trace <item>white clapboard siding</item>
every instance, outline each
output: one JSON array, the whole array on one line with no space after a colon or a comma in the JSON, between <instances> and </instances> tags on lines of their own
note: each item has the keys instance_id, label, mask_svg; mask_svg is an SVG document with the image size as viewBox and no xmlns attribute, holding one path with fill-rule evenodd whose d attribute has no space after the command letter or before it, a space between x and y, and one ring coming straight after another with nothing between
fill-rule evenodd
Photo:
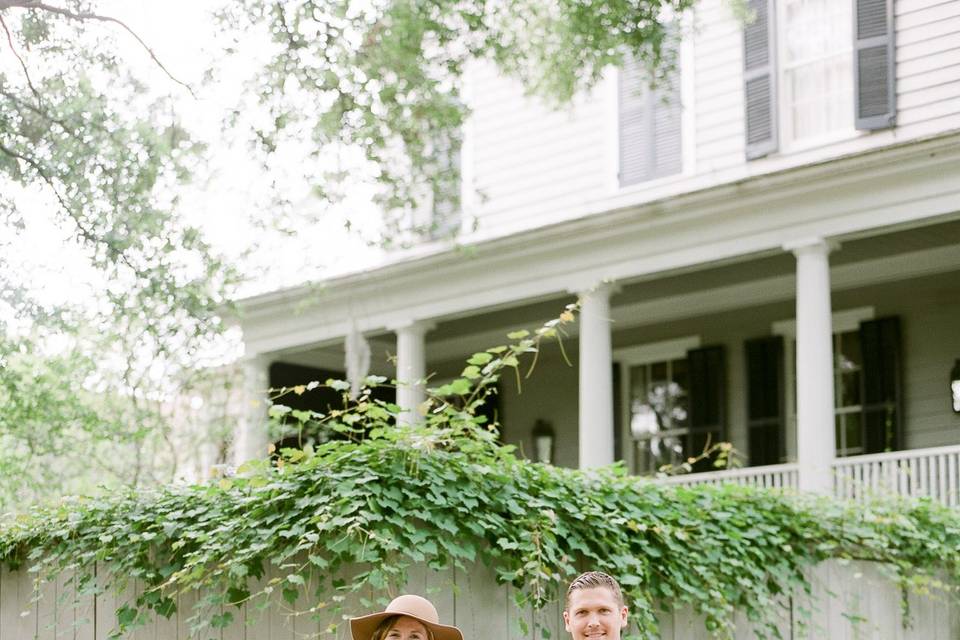
<instances>
[{"instance_id":1,"label":"white clapboard siding","mask_svg":"<svg viewBox=\"0 0 960 640\"><path fill-rule=\"evenodd\" d=\"M938 593L928 596L910 595L911 626L905 627L900 606L900 591L875 563L829 561L810 571L814 597L800 596L783 599L774 619L783 637L840 640L954 640L960 636L960 606ZM537 640L567 637L562 624L562 602L555 602L538 612L516 609L510 586L496 584L494 570L479 564L466 570L435 572L422 566L411 569L405 591L424 594L436 604L442 621L460 626L467 640ZM142 595L143 585L133 581L122 591L106 591L96 597L96 624L77 615L94 607L92 600L80 598L79 607L72 607L75 590L67 576L41 586L42 597L36 600L32 578L24 572L11 573L5 570L0 575L0 640L29 640L35 638L67 638L82 640L106 639L115 627L115 608ZM126 637L136 640L188 640L192 638L227 640L291 640L315 637L331 640L350 640L346 615L323 616L323 608L334 601L314 602L315 584L310 584L295 607L282 600L279 588L241 608L227 607L234 617L233 624L221 630L207 629L192 635L188 620L199 597L193 592L180 595L177 614L170 620L153 618ZM700 617L688 605L677 610L666 608L659 613L661 637L665 640L707 640L711 637ZM366 592L347 596L341 602L345 611L361 613L371 609L360 600L397 595ZM754 638L753 628L744 615L735 615L736 640ZM254 587L278 586L279 572L270 571ZM527 634L520 633L518 622L521 618L527 622Z\"/></svg>"},{"instance_id":2,"label":"white clapboard siding","mask_svg":"<svg viewBox=\"0 0 960 640\"><path fill-rule=\"evenodd\" d=\"M896 128L868 133L851 131L849 138L797 153L778 153L764 159L747 162L745 151L743 61L743 28L727 0L701 0L686 38L692 45L692 98L683 98L691 110L690 127L682 133L691 138L692 159L683 159L692 171L667 184L631 185L630 197L638 202L675 195L692 188L741 179L747 176L860 152L960 128L960 0L895 0ZM483 237L498 236L557 222L624 204L617 183L615 122L617 93L602 85L589 95L578 96L572 105L555 110L537 98L528 97L519 82L502 77L490 63L474 64L469 75L471 116L469 153L464 158L471 184L465 186Z\"/></svg>"},{"instance_id":3,"label":"white clapboard siding","mask_svg":"<svg viewBox=\"0 0 960 640\"><path fill-rule=\"evenodd\" d=\"M555 110L538 99L527 97L519 82L501 77L489 64L478 64L472 67L470 81L473 87L472 115L470 129L475 141L473 157L464 160L472 164L468 172L474 177L474 185L467 185L481 194L480 225L493 225L502 232L526 226L523 216L536 216L550 210L561 210L556 204L572 197L583 197L588 191L596 198L603 185L603 104L598 95L578 98L573 105Z\"/></svg>"}]
</instances>

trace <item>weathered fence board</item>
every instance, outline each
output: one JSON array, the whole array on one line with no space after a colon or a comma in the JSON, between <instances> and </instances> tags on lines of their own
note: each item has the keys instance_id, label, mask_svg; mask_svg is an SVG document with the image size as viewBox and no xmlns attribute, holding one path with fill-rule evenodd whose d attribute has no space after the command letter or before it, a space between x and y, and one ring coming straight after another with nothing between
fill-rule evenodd
<instances>
[{"instance_id":1,"label":"weathered fence board","mask_svg":"<svg viewBox=\"0 0 960 640\"><path fill-rule=\"evenodd\" d=\"M912 594L909 598L910 625L904 627L900 591L879 566L871 563L830 561L812 571L813 598L801 594L784 600L778 625L784 638L846 640L955 640L960 637L960 607L945 598ZM152 617L128 636L132 640L297 640L314 636L328 640L349 640L349 628L344 615L332 613L332 604L339 602L347 612L369 612L375 593L331 594L325 602L315 602L316 580L299 588L300 597L293 606L282 597L283 575L274 569L250 586L253 592L267 590L241 609L227 604L211 613L231 613L233 622L222 630L207 628L193 635L189 619L196 611L199 595L190 591L177 596L178 612L170 619ZM70 572L37 587L30 573L0 571L0 640L64 639L77 640L103 640L117 628L116 609L126 603L133 603L143 592L143 584L132 580L123 589L102 591L95 596L80 593L76 577ZM436 572L420 566L411 570L406 590L426 595L437 604L442 620L460 625L467 640L539 640L565 638L560 601L539 612L516 609L510 585L497 585L493 569L479 564L467 570ZM661 637L665 640L707 640L711 637L700 617L688 607L661 613ZM736 615L737 640L755 637L744 615ZM527 633L518 632L520 618L527 622Z\"/></svg>"}]
</instances>

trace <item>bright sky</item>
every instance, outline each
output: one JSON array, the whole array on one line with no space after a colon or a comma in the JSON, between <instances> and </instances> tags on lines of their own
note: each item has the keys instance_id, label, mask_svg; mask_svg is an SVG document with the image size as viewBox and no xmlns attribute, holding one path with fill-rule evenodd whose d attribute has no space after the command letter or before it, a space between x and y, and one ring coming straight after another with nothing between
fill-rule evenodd
<instances>
[{"instance_id":1,"label":"bright sky","mask_svg":"<svg viewBox=\"0 0 960 640\"><path fill-rule=\"evenodd\" d=\"M202 227L216 247L233 258L258 241L266 246L246 262L244 271L254 276L243 295L288 286L321 276L359 269L382 260L382 251L370 248L357 233L346 233L343 226L348 217L356 228L369 232L377 227L379 216L369 201L370 191L359 184L350 190L350 196L334 211L324 211L322 204L306 197L310 187L297 178L298 157L290 157L290 164L267 177L245 150L224 146L220 132L222 116L233 105L245 77L262 51L252 39L244 42L240 55L224 64L223 81L213 88L201 86L201 75L213 59L216 30L209 12L223 0L102 0L99 10L123 20L145 40L175 77L194 86L199 97L195 99L169 79L155 66L137 42L116 26L94 27L114 30L126 63L160 93L177 96L181 115L196 137L211 142L211 175L184 191L181 210L191 222ZM27 216L29 226L14 246L3 247L9 262L23 266L24 275L47 300L80 302L92 296L92 290L104 286L89 271L82 268L83 256L67 236L51 222L51 204L38 194L23 193L18 202L33 213ZM270 180L279 180L301 213L317 213L316 220L291 237L273 237L247 223L251 216L261 215L253 203L263 198L263 187Z\"/></svg>"}]
</instances>

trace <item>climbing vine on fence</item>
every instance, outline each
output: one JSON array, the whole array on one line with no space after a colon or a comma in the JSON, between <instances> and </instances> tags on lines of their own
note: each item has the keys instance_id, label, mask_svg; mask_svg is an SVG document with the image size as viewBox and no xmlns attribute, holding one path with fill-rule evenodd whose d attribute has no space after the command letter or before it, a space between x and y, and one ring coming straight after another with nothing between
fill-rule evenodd
<instances>
[{"instance_id":1,"label":"climbing vine on fence","mask_svg":"<svg viewBox=\"0 0 960 640\"><path fill-rule=\"evenodd\" d=\"M434 390L422 408L422 425L396 427L397 407L364 394L327 415L298 412L297 421L322 423L340 438L312 447L284 452L282 463L257 462L211 484L65 501L16 520L0 530L0 557L10 566L31 569L41 581L69 568L83 588L111 588L133 577L145 585L137 599L118 610L118 638L151 615L173 615L177 592L199 590L200 604L190 614L194 630L230 625L237 605L262 602L278 589L290 603L304 597L310 604L301 615L340 621L343 596L353 593L387 593L403 584L410 566L425 563L437 570L482 561L493 566L499 579L514 584L519 606L542 606L557 597L581 564L610 572L620 579L630 603L634 637L657 638L655 603L692 604L718 638L731 636L735 608L761 624L761 631L776 637L772 619L780 595L809 588L803 569L829 557L884 561L905 589L927 589L934 582L948 591L960 581L960 519L956 512L927 502L885 502L862 506L733 486L687 488L661 485L627 475L621 466L587 472L530 463L498 443L495 428L474 412L499 376L508 371L519 379L544 339L559 336L576 311L575 305L536 331L511 334L512 343L472 355L460 378ZM271 566L272 581L259 580ZM112 570L94 574L97 563ZM342 382L316 382L345 389Z\"/></svg>"}]
</instances>

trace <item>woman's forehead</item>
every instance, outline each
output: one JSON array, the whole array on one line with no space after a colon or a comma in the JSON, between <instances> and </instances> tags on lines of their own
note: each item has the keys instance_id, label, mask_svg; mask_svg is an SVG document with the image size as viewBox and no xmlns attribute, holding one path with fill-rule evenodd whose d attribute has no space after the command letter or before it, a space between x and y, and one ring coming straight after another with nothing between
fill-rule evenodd
<instances>
[{"instance_id":1,"label":"woman's forehead","mask_svg":"<svg viewBox=\"0 0 960 640\"><path fill-rule=\"evenodd\" d=\"M406 616L400 616L389 629L391 630L413 631L418 630L426 634L426 628L424 624L413 618Z\"/></svg>"}]
</instances>

